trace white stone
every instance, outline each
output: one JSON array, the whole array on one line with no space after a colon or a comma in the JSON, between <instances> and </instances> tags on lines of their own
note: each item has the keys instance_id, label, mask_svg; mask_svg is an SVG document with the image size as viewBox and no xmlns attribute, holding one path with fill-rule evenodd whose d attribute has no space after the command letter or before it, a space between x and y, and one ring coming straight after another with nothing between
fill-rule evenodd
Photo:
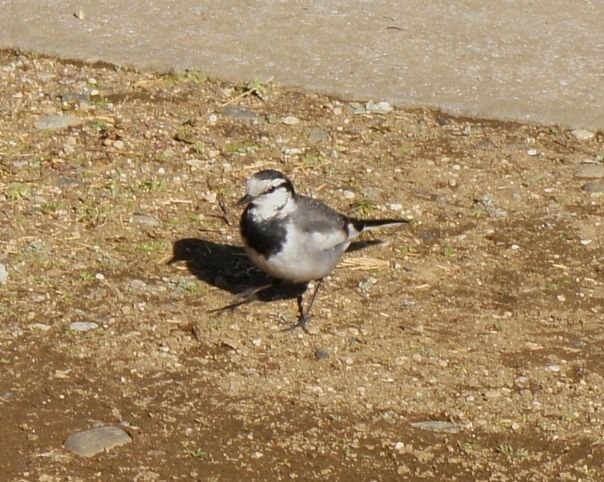
<instances>
[{"instance_id":1,"label":"white stone","mask_svg":"<svg viewBox=\"0 0 604 482\"><path fill-rule=\"evenodd\" d=\"M74 331L82 332L92 330L98 328L98 324L93 322L81 321L77 321L79 322L74 322L70 324L70 329Z\"/></svg>"},{"instance_id":2,"label":"white stone","mask_svg":"<svg viewBox=\"0 0 604 482\"><path fill-rule=\"evenodd\" d=\"M49 130L64 129L81 125L83 122L82 118L71 115L50 115L43 117L39 118L35 123L35 128L43 130Z\"/></svg>"},{"instance_id":3,"label":"white stone","mask_svg":"<svg viewBox=\"0 0 604 482\"><path fill-rule=\"evenodd\" d=\"M572 133L575 138L579 140L588 140L592 139L596 136L593 132L586 130L580 129L576 129L578 130L573 130Z\"/></svg>"},{"instance_id":4,"label":"white stone","mask_svg":"<svg viewBox=\"0 0 604 482\"><path fill-rule=\"evenodd\" d=\"M290 115L283 118L282 121L283 124L292 126L300 123L300 121L297 117L293 116Z\"/></svg>"},{"instance_id":5,"label":"white stone","mask_svg":"<svg viewBox=\"0 0 604 482\"><path fill-rule=\"evenodd\" d=\"M375 103L369 100L365 107L366 112L370 113L385 114L389 113L393 110L392 106L387 102L381 102Z\"/></svg>"},{"instance_id":6,"label":"white stone","mask_svg":"<svg viewBox=\"0 0 604 482\"><path fill-rule=\"evenodd\" d=\"M0 263L0 285L5 285L8 279L8 271L5 265Z\"/></svg>"}]
</instances>

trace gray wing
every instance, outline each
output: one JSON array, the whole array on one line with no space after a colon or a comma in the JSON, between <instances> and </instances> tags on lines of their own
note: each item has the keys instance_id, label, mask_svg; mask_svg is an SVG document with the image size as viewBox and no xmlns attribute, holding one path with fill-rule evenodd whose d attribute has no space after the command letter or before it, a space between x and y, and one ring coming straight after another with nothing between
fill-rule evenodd
<instances>
[{"instance_id":1,"label":"gray wing","mask_svg":"<svg viewBox=\"0 0 604 482\"><path fill-rule=\"evenodd\" d=\"M305 196L297 195L296 200L297 208L291 216L294 224L301 234L307 237L308 241L326 251L349 241L349 236L346 218L331 208L317 200Z\"/></svg>"}]
</instances>

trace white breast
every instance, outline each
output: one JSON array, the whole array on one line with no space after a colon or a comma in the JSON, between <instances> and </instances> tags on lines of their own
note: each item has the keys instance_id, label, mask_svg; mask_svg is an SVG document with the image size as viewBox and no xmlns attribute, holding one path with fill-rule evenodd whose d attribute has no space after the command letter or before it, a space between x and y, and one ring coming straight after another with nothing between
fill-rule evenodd
<instances>
[{"instance_id":1,"label":"white breast","mask_svg":"<svg viewBox=\"0 0 604 482\"><path fill-rule=\"evenodd\" d=\"M290 221L287 226L287 238L281 250L267 259L251 248L246 246L246 252L254 264L262 270L275 277L297 283L321 279L333 271L350 242L337 234L297 231ZM339 236L342 242L334 245L334 236Z\"/></svg>"}]
</instances>

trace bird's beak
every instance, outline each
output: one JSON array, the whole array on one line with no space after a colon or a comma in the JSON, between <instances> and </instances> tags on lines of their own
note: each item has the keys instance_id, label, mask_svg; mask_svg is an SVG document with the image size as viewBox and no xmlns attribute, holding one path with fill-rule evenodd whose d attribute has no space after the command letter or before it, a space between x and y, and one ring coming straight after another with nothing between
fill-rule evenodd
<instances>
[{"instance_id":1,"label":"bird's beak","mask_svg":"<svg viewBox=\"0 0 604 482\"><path fill-rule=\"evenodd\" d=\"M253 198L248 194L245 195L237 201L236 205L239 206L245 206L251 202Z\"/></svg>"}]
</instances>

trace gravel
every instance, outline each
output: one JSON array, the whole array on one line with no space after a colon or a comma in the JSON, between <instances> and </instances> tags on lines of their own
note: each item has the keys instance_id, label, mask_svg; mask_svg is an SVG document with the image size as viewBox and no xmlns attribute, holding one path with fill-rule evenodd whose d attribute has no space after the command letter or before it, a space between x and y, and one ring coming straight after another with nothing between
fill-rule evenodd
<instances>
[{"instance_id":1,"label":"gravel","mask_svg":"<svg viewBox=\"0 0 604 482\"><path fill-rule=\"evenodd\" d=\"M604 153L601 134L584 144L563 128L460 118L424 109L400 110L384 115L351 114L353 107L330 98L289 93L274 85L265 101L247 95L237 103L274 120L257 126L222 115L240 88L208 79L201 83L146 73L19 57L5 52L0 72L0 155L3 159L0 187L0 260L9 269L9 283L0 286L0 348L10 381L16 401L0 403L6 421L0 466L6 480L38 480L115 473L122 480L272 479L379 480L556 480L562 467L576 479L603 480L602 413L601 251L602 247L601 198L579 189L587 181L573 177L583 159ZM308 333L287 330L296 319L295 294L258 301L213 315L250 281L264 283L240 249L235 202L242 194L245 175L261 168L279 168L291 175L301 193L315 195L350 216L375 218L414 215L411 227L367 237L368 245L350 252L319 294ZM57 449L70 432L126 418L139 436L130 445L87 460ZM80 129L46 132L33 127L41 113L69 112L80 117L77 102L64 106L61 91L85 91L94 77L98 92ZM68 330L71 321L96 321L102 328L78 334ZM309 143L311 127L326 129L330 148ZM152 228L131 223L134 212L162 221ZM520 453L526 448L530 456L512 460L497 449L503 443ZM301 148L303 155L284 160L283 146ZM379 280L367 293L356 287L368 276ZM303 121L291 128L280 120L293 113ZM458 434L432 432L452 423L460 426ZM545 369L550 363L562 367L558 374ZM191 144L176 139L184 129ZM527 157L528 148L539 149L539 156ZM217 113L214 126L207 123L211 112ZM483 400L490 389L501 396ZM14 161L28 161L24 167L12 168ZM78 180L58 187L60 178ZM510 215L495 217L500 207Z\"/></svg>"}]
</instances>

